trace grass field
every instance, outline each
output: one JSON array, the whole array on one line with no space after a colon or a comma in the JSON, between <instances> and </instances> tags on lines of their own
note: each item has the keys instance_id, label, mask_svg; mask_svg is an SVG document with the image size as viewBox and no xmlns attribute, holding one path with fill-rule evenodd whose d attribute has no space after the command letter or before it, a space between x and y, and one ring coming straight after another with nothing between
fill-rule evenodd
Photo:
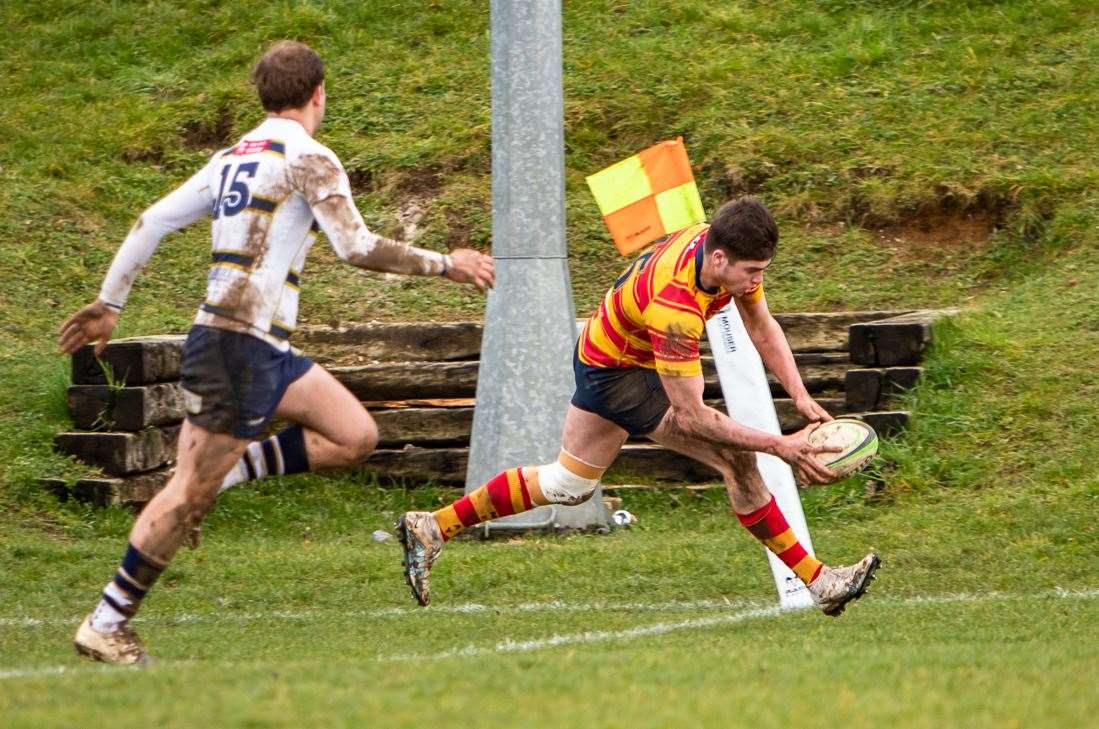
<instances>
[{"instance_id":1,"label":"grass field","mask_svg":"<svg viewBox=\"0 0 1099 729\"><path fill-rule=\"evenodd\" d=\"M53 353L50 334L66 312L92 296L108 260L136 213L222 143L257 122L246 71L263 45L287 35L313 42L329 60L330 115L322 137L348 163L366 220L382 231L395 232L394 215L410 199L426 208L417 242L440 249L467 241L484 248L489 240L487 4L453 2L85 3L45 0L1 5L0 69L7 93L0 115L0 249L10 268L0 276L0 677L0 726L411 725L448 722L480 726L1084 726L1099 716L1099 529L1099 374L1099 210L1093 149L1099 139L1096 6L1082 0L979 2L565 2L566 151L570 262L579 310L589 309L621 263L610 249L582 176L661 138L685 134L708 208L741 191L761 194L780 217L784 245L767 283L777 310L962 305L964 314L938 327L924 382L905 405L917 414L905 436L886 443L875 473L886 489L870 498L859 479L803 495L815 547L828 561L847 562L877 548L886 563L869 596L836 621L808 612L778 614L762 550L731 519L719 491L626 494L640 526L608 536L542 537L448 546L435 573L433 607L414 610L399 576L397 547L369 539L408 506L434 507L452 494L434 489L379 488L367 472L279 479L230 491L209 520L201 549L183 552L151 595L137 624L161 664L147 671L112 670L76 661L68 641L119 557L133 515L55 501L33 479L89 471L51 452L50 437L66 426L67 364ZM431 282L395 282L341 268L320 245L305 274L306 321L476 318L484 302ZM182 331L195 310L208 243L199 228L168 241L134 291L120 334Z\"/></svg>"},{"instance_id":2,"label":"grass field","mask_svg":"<svg viewBox=\"0 0 1099 729\"><path fill-rule=\"evenodd\" d=\"M881 551L886 563L872 592L837 621L812 612L778 614L762 550L727 517L718 492L670 504L654 495L634 496L627 505L641 517L641 528L607 537L530 538L514 542L464 542L448 547L436 570L435 606L414 609L399 578L397 546L369 540L407 502L402 495L366 492L351 479L319 486L290 482L228 495L209 524L202 549L181 554L138 623L161 663L148 671L108 670L78 661L70 653L70 634L119 549L121 524L103 536L46 542L27 532L7 544L0 587L8 597L0 624L0 707L7 726L61 726L108 719L117 726L214 724L411 726L447 718L474 726L667 725L1036 726L1083 725L1099 707L1094 682L1099 611L1093 544L1054 536L1087 532L1092 512L1079 506L1080 490L1046 495L1039 510L1033 493L962 494L934 505L910 503L890 508L830 508L810 498L808 507L818 549L838 560L853 560L869 545ZM302 505L297 525L268 519L273 499Z\"/></svg>"}]
</instances>

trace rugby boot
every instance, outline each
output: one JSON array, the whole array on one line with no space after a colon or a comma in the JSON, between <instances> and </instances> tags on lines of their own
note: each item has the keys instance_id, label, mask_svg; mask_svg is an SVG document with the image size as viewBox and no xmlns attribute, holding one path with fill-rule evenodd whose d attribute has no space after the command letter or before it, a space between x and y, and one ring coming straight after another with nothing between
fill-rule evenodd
<instances>
[{"instance_id":1,"label":"rugby boot","mask_svg":"<svg viewBox=\"0 0 1099 729\"><path fill-rule=\"evenodd\" d=\"M430 569L440 553L444 541L436 519L431 512L407 512L394 524L404 551L402 563L406 581L411 589L412 595L420 605L426 606L429 602L429 581Z\"/></svg>"},{"instance_id":2,"label":"rugby boot","mask_svg":"<svg viewBox=\"0 0 1099 729\"><path fill-rule=\"evenodd\" d=\"M77 653L95 660L120 665L149 665L152 661L136 633L129 625L124 623L111 633L100 633L91 626L91 614L84 619L79 627L73 642Z\"/></svg>"},{"instance_id":3,"label":"rugby boot","mask_svg":"<svg viewBox=\"0 0 1099 729\"><path fill-rule=\"evenodd\" d=\"M824 566L817 577L807 587L814 601L826 615L835 617L841 614L848 603L861 597L867 590L870 582L875 578L875 573L880 565L880 559L872 551L861 561L853 565L835 568Z\"/></svg>"}]
</instances>

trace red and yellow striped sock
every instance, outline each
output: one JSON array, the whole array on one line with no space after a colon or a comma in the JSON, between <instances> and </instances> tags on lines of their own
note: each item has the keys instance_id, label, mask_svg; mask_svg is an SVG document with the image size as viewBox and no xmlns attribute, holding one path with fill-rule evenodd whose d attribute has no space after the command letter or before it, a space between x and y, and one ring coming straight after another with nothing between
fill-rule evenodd
<instances>
[{"instance_id":1,"label":"red and yellow striped sock","mask_svg":"<svg viewBox=\"0 0 1099 729\"><path fill-rule=\"evenodd\" d=\"M815 579L823 566L821 562L807 553L788 524L773 495L770 500L764 507L747 514L737 514L740 523L756 538L775 554L807 585Z\"/></svg>"},{"instance_id":2,"label":"red and yellow striped sock","mask_svg":"<svg viewBox=\"0 0 1099 729\"><path fill-rule=\"evenodd\" d=\"M448 540L471 526L500 517L517 514L546 503L536 485L528 483L522 468L513 468L496 475L484 485L434 513L444 540ZM536 478L538 470L532 469Z\"/></svg>"}]
</instances>

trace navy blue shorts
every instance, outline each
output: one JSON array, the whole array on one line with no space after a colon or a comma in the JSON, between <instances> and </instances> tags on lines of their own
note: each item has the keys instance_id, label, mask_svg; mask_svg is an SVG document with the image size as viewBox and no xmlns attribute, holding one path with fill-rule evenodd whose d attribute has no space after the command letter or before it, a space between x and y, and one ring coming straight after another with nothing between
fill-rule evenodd
<instances>
[{"instance_id":1,"label":"navy blue shorts","mask_svg":"<svg viewBox=\"0 0 1099 729\"><path fill-rule=\"evenodd\" d=\"M291 383L305 374L313 365L313 361L290 350L283 352L264 341L248 334L195 324L190 331L182 352L181 381L187 418L193 423L212 432L229 433L239 438L253 439L264 433L272 420L276 408Z\"/></svg>"},{"instance_id":2,"label":"navy blue shorts","mask_svg":"<svg viewBox=\"0 0 1099 729\"><path fill-rule=\"evenodd\" d=\"M571 401L577 408L593 413L620 426L633 436L646 435L657 427L671 405L659 376L654 370L645 368L605 368L586 365L579 359L578 352L574 351L574 369L576 389Z\"/></svg>"}]
</instances>

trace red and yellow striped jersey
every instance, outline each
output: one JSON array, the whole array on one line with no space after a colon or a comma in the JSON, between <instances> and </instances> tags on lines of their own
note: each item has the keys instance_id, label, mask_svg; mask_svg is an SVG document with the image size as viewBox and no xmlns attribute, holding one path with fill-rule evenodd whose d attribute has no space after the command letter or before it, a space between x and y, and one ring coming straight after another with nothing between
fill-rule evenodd
<instances>
[{"instance_id":1,"label":"red and yellow striped jersey","mask_svg":"<svg viewBox=\"0 0 1099 729\"><path fill-rule=\"evenodd\" d=\"M696 376L702 373L699 351L699 342L705 330L705 321L715 315L731 301L732 295L723 289L708 291L702 287L699 278L703 260L703 245L709 225L698 224L672 234L636 258L618 278L584 328L579 343L579 357L584 364L597 367L642 367L654 369L661 375ZM758 301L763 295L762 284L743 295L748 301Z\"/></svg>"}]
</instances>

